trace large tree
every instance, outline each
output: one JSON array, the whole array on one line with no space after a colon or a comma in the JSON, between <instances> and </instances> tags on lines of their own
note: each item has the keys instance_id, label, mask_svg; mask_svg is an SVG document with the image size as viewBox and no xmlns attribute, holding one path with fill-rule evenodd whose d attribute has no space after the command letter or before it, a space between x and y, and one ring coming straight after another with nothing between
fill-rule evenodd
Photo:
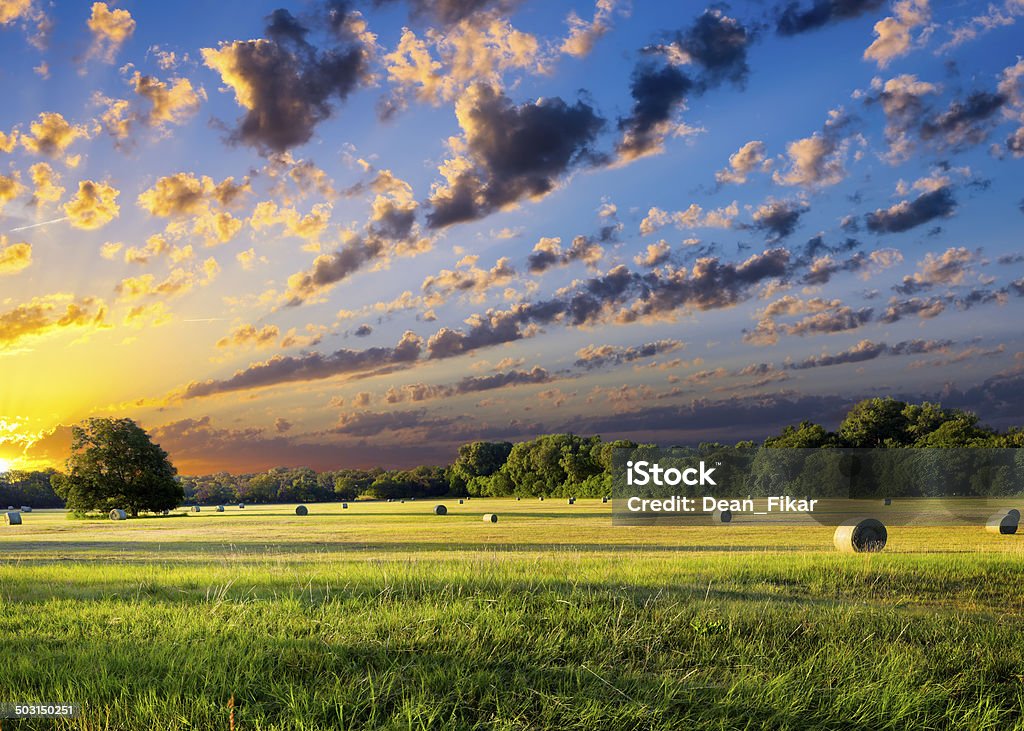
<instances>
[{"instance_id":1,"label":"large tree","mask_svg":"<svg viewBox=\"0 0 1024 731\"><path fill-rule=\"evenodd\" d=\"M92 418L72 428L72 443L66 474L54 480L55 488L64 500L69 510L80 512L121 508L136 517L140 511L160 511L176 507L184 498L183 487L175 478L177 471L162 448L152 442L148 434L131 419Z\"/></svg>"}]
</instances>

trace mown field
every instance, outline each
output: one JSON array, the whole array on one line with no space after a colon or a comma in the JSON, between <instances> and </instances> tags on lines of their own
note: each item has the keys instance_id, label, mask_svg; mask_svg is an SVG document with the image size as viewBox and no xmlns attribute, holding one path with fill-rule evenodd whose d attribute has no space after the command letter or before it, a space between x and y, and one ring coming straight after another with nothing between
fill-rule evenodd
<instances>
[{"instance_id":1,"label":"mown field","mask_svg":"<svg viewBox=\"0 0 1024 731\"><path fill-rule=\"evenodd\" d=\"M2 729L229 729L234 698L234 729L865 729L1024 728L1024 536L995 536L977 527L893 528L884 554L839 555L825 526L612 527L610 506L594 501L445 500L448 516L431 515L436 500L394 503L311 504L308 517L296 517L291 506L267 506L118 522L70 520L60 511L33 511L19 527L0 526L0 701L76 703L84 707L81 718L63 721L0 721ZM488 511L501 515L497 525L480 521Z\"/></svg>"}]
</instances>

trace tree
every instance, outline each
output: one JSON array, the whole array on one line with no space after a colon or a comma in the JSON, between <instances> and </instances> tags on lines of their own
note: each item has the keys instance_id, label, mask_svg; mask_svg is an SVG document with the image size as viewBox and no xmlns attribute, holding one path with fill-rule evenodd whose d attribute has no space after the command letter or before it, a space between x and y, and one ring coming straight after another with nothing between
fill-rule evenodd
<instances>
[{"instance_id":1,"label":"tree","mask_svg":"<svg viewBox=\"0 0 1024 731\"><path fill-rule=\"evenodd\" d=\"M80 512L121 508L136 517L140 511L160 511L176 507L184 498L183 488L175 477L177 472L164 450L152 442L148 434L131 419L92 418L72 428L71 454L66 464L67 473L54 479L56 492L64 499L69 510Z\"/></svg>"}]
</instances>

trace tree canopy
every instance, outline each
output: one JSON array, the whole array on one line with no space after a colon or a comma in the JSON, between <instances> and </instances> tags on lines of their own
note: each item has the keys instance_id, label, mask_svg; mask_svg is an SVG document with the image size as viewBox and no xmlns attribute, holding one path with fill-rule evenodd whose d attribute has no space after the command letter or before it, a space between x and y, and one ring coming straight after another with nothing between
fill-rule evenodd
<instances>
[{"instance_id":1,"label":"tree canopy","mask_svg":"<svg viewBox=\"0 0 1024 731\"><path fill-rule=\"evenodd\" d=\"M135 517L142 511L160 511L176 507L184 498L182 487L175 478L176 471L164 449L152 442L148 434L131 419L92 418L72 428L71 454L66 463L66 473L53 479L55 490L64 500L68 509L77 512L122 508Z\"/></svg>"}]
</instances>

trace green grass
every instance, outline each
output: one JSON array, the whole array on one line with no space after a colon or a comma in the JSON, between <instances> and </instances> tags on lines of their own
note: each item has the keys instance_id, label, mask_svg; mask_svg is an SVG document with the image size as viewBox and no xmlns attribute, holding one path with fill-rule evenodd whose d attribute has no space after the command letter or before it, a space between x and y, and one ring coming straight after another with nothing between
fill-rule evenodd
<instances>
[{"instance_id":1,"label":"green grass","mask_svg":"<svg viewBox=\"0 0 1024 731\"><path fill-rule=\"evenodd\" d=\"M849 556L832 551L830 529L818 526L669 528L612 528L608 504L474 499L462 506L447 498L448 517L430 515L434 501L314 506L304 519L283 505L123 522L68 520L62 512L34 511L21 527L0 527L0 701L77 703L85 707L82 718L66 721L2 721L2 728L147 729L228 729L228 700L234 695L236 729L667 729L704 728L881 729L1024 728L1024 592L1020 581L1024 537L990 535L977 528L893 528L884 554ZM502 516L495 526L479 520L488 511Z\"/></svg>"}]
</instances>

